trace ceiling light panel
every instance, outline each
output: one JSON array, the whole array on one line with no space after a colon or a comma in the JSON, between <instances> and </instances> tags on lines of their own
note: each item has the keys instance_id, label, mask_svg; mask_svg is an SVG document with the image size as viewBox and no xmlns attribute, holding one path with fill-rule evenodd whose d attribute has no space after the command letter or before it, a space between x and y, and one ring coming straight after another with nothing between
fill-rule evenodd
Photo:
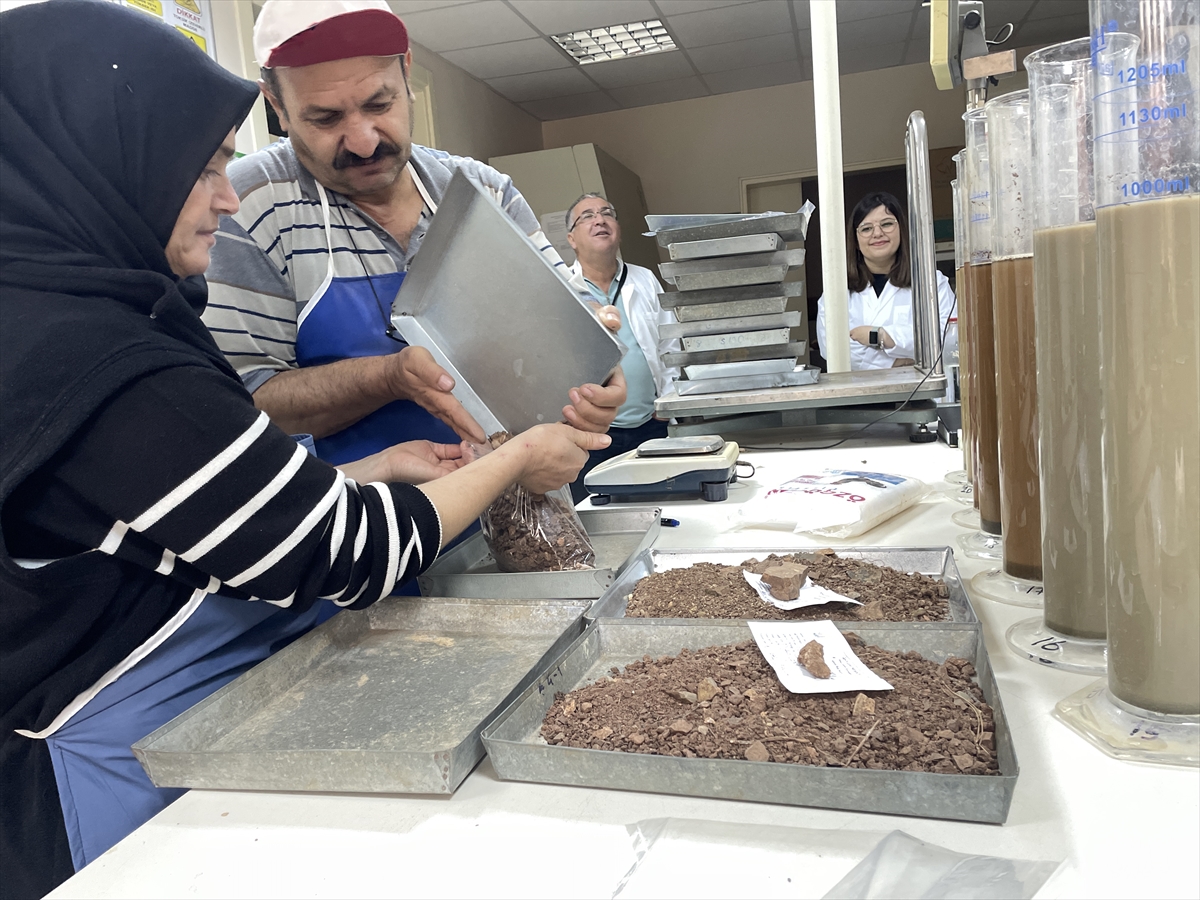
<instances>
[{"instance_id":1,"label":"ceiling light panel","mask_svg":"<svg viewBox=\"0 0 1200 900\"><path fill-rule=\"evenodd\" d=\"M660 20L655 19L552 35L553 40L581 65L610 60L662 52L676 49L675 43Z\"/></svg>"}]
</instances>

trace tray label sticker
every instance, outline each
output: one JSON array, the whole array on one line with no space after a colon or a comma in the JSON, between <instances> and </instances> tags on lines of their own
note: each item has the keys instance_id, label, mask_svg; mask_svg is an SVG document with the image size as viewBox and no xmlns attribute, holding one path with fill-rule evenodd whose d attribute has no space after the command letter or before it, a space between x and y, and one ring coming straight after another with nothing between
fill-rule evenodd
<instances>
[{"instance_id":1,"label":"tray label sticker","mask_svg":"<svg viewBox=\"0 0 1200 900\"><path fill-rule=\"evenodd\" d=\"M892 686L873 672L858 658L834 623L828 620L808 622L777 622L753 621L747 622L758 647L787 690L799 694L856 691L891 690ZM822 645L825 663L831 672L829 678L817 678L799 664L798 659L802 647L814 640Z\"/></svg>"}]
</instances>

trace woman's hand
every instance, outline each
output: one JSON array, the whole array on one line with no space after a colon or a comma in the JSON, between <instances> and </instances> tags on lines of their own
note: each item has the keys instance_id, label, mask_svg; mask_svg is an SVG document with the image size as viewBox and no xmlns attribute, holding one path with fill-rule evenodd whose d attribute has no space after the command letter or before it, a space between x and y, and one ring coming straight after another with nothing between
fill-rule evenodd
<instances>
[{"instance_id":1,"label":"woman's hand","mask_svg":"<svg viewBox=\"0 0 1200 900\"><path fill-rule=\"evenodd\" d=\"M412 484L422 484L441 477L460 468L465 462L461 445L442 444L421 440L398 444L363 459L341 465L337 467L343 474L359 483L382 482L402 482Z\"/></svg>"},{"instance_id":2,"label":"woman's hand","mask_svg":"<svg viewBox=\"0 0 1200 900\"><path fill-rule=\"evenodd\" d=\"M895 347L895 340L882 328L873 328L870 326L859 326L850 330L849 335L851 339L864 346L870 346L869 341L869 334L872 329L877 331L880 346L885 349L891 349Z\"/></svg>"},{"instance_id":3,"label":"woman's hand","mask_svg":"<svg viewBox=\"0 0 1200 900\"><path fill-rule=\"evenodd\" d=\"M520 472L517 482L534 493L542 494L559 488L573 481L587 461L589 451L602 449L612 442L607 435L580 430L564 424L548 424L535 427L518 435L500 447L494 452L519 455L521 459Z\"/></svg>"}]
</instances>

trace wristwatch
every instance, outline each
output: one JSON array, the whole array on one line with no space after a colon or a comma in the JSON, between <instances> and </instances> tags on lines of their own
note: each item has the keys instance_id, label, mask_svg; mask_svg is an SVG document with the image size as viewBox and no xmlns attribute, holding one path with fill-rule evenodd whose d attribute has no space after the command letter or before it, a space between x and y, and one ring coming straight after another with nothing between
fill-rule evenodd
<instances>
[{"instance_id":1,"label":"wristwatch","mask_svg":"<svg viewBox=\"0 0 1200 900\"><path fill-rule=\"evenodd\" d=\"M879 331L876 329L870 329L868 333L868 346L876 349L880 349Z\"/></svg>"}]
</instances>

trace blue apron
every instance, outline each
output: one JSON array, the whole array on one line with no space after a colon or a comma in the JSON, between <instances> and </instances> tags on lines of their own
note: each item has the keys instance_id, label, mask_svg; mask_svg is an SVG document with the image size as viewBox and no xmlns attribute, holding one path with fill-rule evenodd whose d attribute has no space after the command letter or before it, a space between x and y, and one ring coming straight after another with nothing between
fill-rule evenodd
<instances>
[{"instance_id":1,"label":"blue apron","mask_svg":"<svg viewBox=\"0 0 1200 900\"><path fill-rule=\"evenodd\" d=\"M20 733L46 741L51 758L75 871L80 870L182 795L185 790L155 788L134 756L130 746L313 628L329 604L323 600L299 615L267 603L197 593L177 618L184 618L156 647L92 696L82 695L42 733Z\"/></svg>"},{"instance_id":2,"label":"blue apron","mask_svg":"<svg viewBox=\"0 0 1200 900\"><path fill-rule=\"evenodd\" d=\"M353 277L334 277L332 232L327 194L318 182L317 189L322 203L329 256L328 271L322 284L308 301L298 321L296 348L297 364L302 367L326 364L343 359L386 355L401 351L407 344L384 333L390 323L392 302L405 276L403 272ZM399 400L388 404L339 432L316 440L317 456L334 465L357 460L404 441L419 440L456 444L461 440L453 430L413 401ZM436 214L436 207L410 163L410 173L427 206Z\"/></svg>"}]
</instances>

